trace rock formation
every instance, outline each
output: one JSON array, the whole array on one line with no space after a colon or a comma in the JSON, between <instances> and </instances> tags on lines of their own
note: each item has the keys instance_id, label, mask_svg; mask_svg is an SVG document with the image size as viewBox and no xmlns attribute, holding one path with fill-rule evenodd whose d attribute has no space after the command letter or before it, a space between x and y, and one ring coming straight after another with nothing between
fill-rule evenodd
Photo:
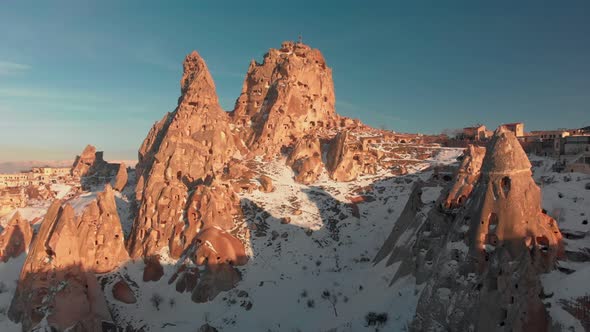
<instances>
[{"instance_id":1,"label":"rock formation","mask_svg":"<svg viewBox=\"0 0 590 332\"><path fill-rule=\"evenodd\" d=\"M69 205L62 206L62 201L55 201L49 209L34 240L21 272L16 292L8 314L12 320L22 323L23 330L27 331L36 326L46 317L48 325L60 331L71 328L75 331L103 331L107 328L114 328L101 288L97 281L95 274L109 272L115 270L128 259L123 240L123 234L116 208L112 189L108 185L104 192L99 194L96 199L87 205L81 215L75 215L74 209Z\"/></svg>"},{"instance_id":2,"label":"rock formation","mask_svg":"<svg viewBox=\"0 0 590 332\"><path fill-rule=\"evenodd\" d=\"M94 164L96 160L96 148L91 145L87 145L81 154L81 155L77 156L72 167L72 174L78 176L83 176L87 174L90 169Z\"/></svg>"},{"instance_id":3,"label":"rock formation","mask_svg":"<svg viewBox=\"0 0 590 332\"><path fill-rule=\"evenodd\" d=\"M473 145L469 145L464 154L462 162L458 169L454 185L451 189L444 204L446 208L455 208L463 206L471 194L475 185L479 179L483 160L486 151L485 147L478 147Z\"/></svg>"},{"instance_id":4,"label":"rock formation","mask_svg":"<svg viewBox=\"0 0 590 332\"><path fill-rule=\"evenodd\" d=\"M278 154L282 147L292 145L299 138L308 133L335 127L339 122L334 108L335 100L331 69L327 67L321 52L302 43L284 42L280 49L270 49L261 65L252 60L241 93L237 101L232 115L234 123L242 138L255 155L265 155L268 159Z\"/></svg>"},{"instance_id":5,"label":"rock formation","mask_svg":"<svg viewBox=\"0 0 590 332\"><path fill-rule=\"evenodd\" d=\"M33 231L28 221L22 218L18 211L16 212L11 219L0 235L0 259L2 262L6 262L11 258L15 258L19 256L24 252L28 251L33 235Z\"/></svg>"},{"instance_id":6,"label":"rock formation","mask_svg":"<svg viewBox=\"0 0 590 332\"><path fill-rule=\"evenodd\" d=\"M329 173L330 178L337 181L351 181L357 178L361 171L361 166L357 157L355 159L355 152L352 147L348 143L349 131L342 131L335 137L330 145L327 155L327 162L326 166Z\"/></svg>"},{"instance_id":7,"label":"rock formation","mask_svg":"<svg viewBox=\"0 0 590 332\"><path fill-rule=\"evenodd\" d=\"M295 181L308 185L314 183L320 175L323 169L323 164L321 156L321 144L319 138L310 135L300 138L296 143L287 160L287 164L292 167L295 173Z\"/></svg>"},{"instance_id":8,"label":"rock formation","mask_svg":"<svg viewBox=\"0 0 590 332\"><path fill-rule=\"evenodd\" d=\"M259 177L259 181L261 185L260 188L260 190L266 193L268 193L274 191L275 189L273 185L272 179L266 175L262 175Z\"/></svg>"},{"instance_id":9,"label":"rock formation","mask_svg":"<svg viewBox=\"0 0 590 332\"><path fill-rule=\"evenodd\" d=\"M507 327L514 331L534 330L539 331L547 330L550 325L549 318L540 297L543 291L537 274L553 270L557 257L563 254L561 234L554 220L541 211L541 191L533 180L528 159L513 133L500 128L496 132L486 152L481 170L481 178L475 187L467 204L454 216L436 208L432 209L413 241L413 255L405 260L407 269L416 276L417 283L426 282L411 329L420 331L433 329L491 331L502 330ZM465 180L458 176L458 181Z\"/></svg>"},{"instance_id":10,"label":"rock formation","mask_svg":"<svg viewBox=\"0 0 590 332\"><path fill-rule=\"evenodd\" d=\"M117 190L117 191L121 192L127 184L128 179L128 175L126 165L123 163L121 163L117 172L113 185L113 189Z\"/></svg>"},{"instance_id":11,"label":"rock formation","mask_svg":"<svg viewBox=\"0 0 590 332\"><path fill-rule=\"evenodd\" d=\"M197 233L183 232L188 239L184 241L177 237L187 225L183 215L190 191L203 182L210 176L220 176L228 162L237 151L235 139L230 129L228 115L221 109L215 90L215 86L205 63L198 53L193 52L184 60L184 72L181 82L181 95L177 109L154 126L140 149L139 156L137 194L141 201L137 217L134 223L129 243L130 252L133 258L146 257L160 254L162 249L169 249L173 255L178 252L179 248L172 248L169 244L182 242L182 246L187 246Z\"/></svg>"}]
</instances>

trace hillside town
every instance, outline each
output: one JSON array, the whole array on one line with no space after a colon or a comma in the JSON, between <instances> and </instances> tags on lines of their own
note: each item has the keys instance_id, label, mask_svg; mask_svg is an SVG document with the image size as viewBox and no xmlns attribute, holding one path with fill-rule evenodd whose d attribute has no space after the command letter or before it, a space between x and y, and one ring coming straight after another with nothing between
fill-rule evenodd
<instances>
[{"instance_id":1,"label":"hillside town","mask_svg":"<svg viewBox=\"0 0 590 332\"><path fill-rule=\"evenodd\" d=\"M16 209L25 207L31 204L39 204L45 201L56 198L63 189L67 187L67 195L58 198L71 198L84 189L88 189L93 186L114 180L120 174L121 179L124 175L126 182L126 174L127 170L125 164L119 163L110 163L104 160L102 151L97 151L94 146L88 145L80 155L76 157L71 167L51 167L47 166L33 167L29 170L16 173L0 174L0 218ZM123 185L119 183L118 187L122 189Z\"/></svg>"},{"instance_id":2,"label":"hillside town","mask_svg":"<svg viewBox=\"0 0 590 332\"><path fill-rule=\"evenodd\" d=\"M557 171L576 172L590 174L590 126L576 129L563 129L541 130L526 132L524 122L513 123L503 124L502 126L514 133L526 153L530 155L553 157L556 161L554 168ZM485 145L493 135L493 131L487 129L485 125L478 124L478 125L463 128L461 133L454 140L460 141L466 144Z\"/></svg>"}]
</instances>

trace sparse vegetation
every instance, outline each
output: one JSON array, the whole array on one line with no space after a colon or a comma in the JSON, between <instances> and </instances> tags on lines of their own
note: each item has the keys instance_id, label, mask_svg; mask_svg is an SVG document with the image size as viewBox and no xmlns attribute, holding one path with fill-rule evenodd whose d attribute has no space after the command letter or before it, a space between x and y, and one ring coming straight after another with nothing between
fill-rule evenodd
<instances>
[{"instance_id":1,"label":"sparse vegetation","mask_svg":"<svg viewBox=\"0 0 590 332\"><path fill-rule=\"evenodd\" d=\"M160 304L164 301L163 297L157 293L154 293L150 299L150 301L155 308L159 311Z\"/></svg>"},{"instance_id":2,"label":"sparse vegetation","mask_svg":"<svg viewBox=\"0 0 590 332\"><path fill-rule=\"evenodd\" d=\"M387 313L380 313L370 312L365 316L365 320L367 324L367 326L381 326L385 325L388 319L388 317Z\"/></svg>"}]
</instances>

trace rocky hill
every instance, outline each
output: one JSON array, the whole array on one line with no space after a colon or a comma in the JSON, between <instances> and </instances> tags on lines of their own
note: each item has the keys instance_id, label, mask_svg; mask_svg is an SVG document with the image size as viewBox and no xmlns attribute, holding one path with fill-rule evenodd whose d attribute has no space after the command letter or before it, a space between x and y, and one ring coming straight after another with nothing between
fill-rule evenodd
<instances>
[{"instance_id":1,"label":"rocky hill","mask_svg":"<svg viewBox=\"0 0 590 332\"><path fill-rule=\"evenodd\" d=\"M580 285L589 277L587 224L576 220L589 214L588 205L568 203L590 199L590 192L581 188L587 179L557 181L541 159L531 163L512 133L500 127L488 147L446 148L423 135L400 134L373 128L337 114L332 73L320 51L300 43L284 42L279 49L270 49L261 63L252 61L233 111L227 113L220 107L214 82L203 58L195 51L185 58L177 108L155 123L139 149L136 171L128 173L124 164L108 164L91 145L77 158L71 171L81 178L82 188L68 195L59 195L47 209L35 209L36 223L26 207L13 214L0 236L0 331L296 331L425 330L476 331L581 330L588 327L588 288ZM559 278L568 278L576 290L557 289ZM556 189L564 203L546 209L556 201Z\"/></svg>"}]
</instances>

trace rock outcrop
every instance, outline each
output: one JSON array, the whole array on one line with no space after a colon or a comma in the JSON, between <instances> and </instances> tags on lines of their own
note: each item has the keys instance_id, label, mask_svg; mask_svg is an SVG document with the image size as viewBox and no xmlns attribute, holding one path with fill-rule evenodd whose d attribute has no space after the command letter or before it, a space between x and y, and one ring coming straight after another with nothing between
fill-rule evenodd
<instances>
[{"instance_id":1,"label":"rock outcrop","mask_svg":"<svg viewBox=\"0 0 590 332\"><path fill-rule=\"evenodd\" d=\"M320 175L323 169L323 164L321 156L321 144L319 138L310 135L302 138L297 141L287 160L287 164L292 167L295 173L295 181L308 185L314 183Z\"/></svg>"},{"instance_id":2,"label":"rock outcrop","mask_svg":"<svg viewBox=\"0 0 590 332\"><path fill-rule=\"evenodd\" d=\"M268 193L274 191L275 189L273 185L272 179L269 176L265 175L261 175L259 178L259 180L260 184L261 184L259 189L263 192Z\"/></svg>"},{"instance_id":3,"label":"rock outcrop","mask_svg":"<svg viewBox=\"0 0 590 332\"><path fill-rule=\"evenodd\" d=\"M20 212L16 212L11 219L0 235L0 261L6 262L11 258L15 258L28 251L33 235L33 231L28 221L21 217Z\"/></svg>"},{"instance_id":4,"label":"rock outcrop","mask_svg":"<svg viewBox=\"0 0 590 332\"><path fill-rule=\"evenodd\" d=\"M175 258L178 258L200 233L209 228L216 228L228 232L232 230L236 227L236 220L241 214L241 210L239 198L234 192L232 187L227 184L216 181L214 183L198 185L192 192L186 210L186 224L182 224L175 228L169 240L170 255Z\"/></svg>"},{"instance_id":5,"label":"rock outcrop","mask_svg":"<svg viewBox=\"0 0 590 332\"><path fill-rule=\"evenodd\" d=\"M514 331L534 330L539 331L548 330L550 321L540 297L543 291L537 274L553 270L557 258L563 254L563 246L560 232L555 221L543 213L541 207L541 191L532 179L531 164L513 133L500 128L496 132L486 152L481 170L481 177L471 194L471 198L456 216L440 210L442 206L438 204L430 212L413 241L413 254L401 263L407 271L415 275L417 283L426 282L417 307L415 318L411 326L412 330L430 330L434 329L491 331L502 330L507 327Z\"/></svg>"},{"instance_id":6,"label":"rock outcrop","mask_svg":"<svg viewBox=\"0 0 590 332\"><path fill-rule=\"evenodd\" d=\"M82 151L81 155L77 156L72 167L72 174L80 177L85 176L98 160L99 163L101 160L102 154L97 154L96 148L91 145L87 145L83 151Z\"/></svg>"},{"instance_id":7,"label":"rock outcrop","mask_svg":"<svg viewBox=\"0 0 590 332\"><path fill-rule=\"evenodd\" d=\"M81 215L76 215L74 210L68 203L63 207L61 201L55 201L49 209L34 240L21 272L16 292L9 311L9 317L13 320L22 323L23 330L27 331L39 324L45 318L49 326L60 331L70 328L74 331L102 331L106 328L114 328L104 295L95 274L111 272L129 259L124 246L122 229L116 208L112 189L108 185L104 192L99 194L96 199L87 205Z\"/></svg>"},{"instance_id":8,"label":"rock outcrop","mask_svg":"<svg viewBox=\"0 0 590 332\"><path fill-rule=\"evenodd\" d=\"M228 115L220 107L212 78L203 59L194 51L184 60L184 72L181 82L181 95L177 109L154 126L140 149L139 156L137 194L141 202L128 244L132 258L146 257L160 254L162 249L169 249L173 256L181 250L169 245L179 241L178 235L183 232L188 240L181 241L183 247L189 245L190 240L197 235L188 231L189 227L183 216L190 191L210 177L220 176L228 162L237 151L235 139L230 129Z\"/></svg>"},{"instance_id":9,"label":"rock outcrop","mask_svg":"<svg viewBox=\"0 0 590 332\"><path fill-rule=\"evenodd\" d=\"M354 147L348 144L350 133L347 131L342 131L334 138L330 145L327 155L327 163L326 165L330 178L336 181L341 181L345 182L355 180L361 172L361 165L357 157L355 159L355 151Z\"/></svg>"},{"instance_id":10,"label":"rock outcrop","mask_svg":"<svg viewBox=\"0 0 590 332\"><path fill-rule=\"evenodd\" d=\"M121 163L117 172L113 185L113 189L120 192L124 189L127 184L128 179L128 175L126 165L123 163Z\"/></svg>"},{"instance_id":11,"label":"rock outcrop","mask_svg":"<svg viewBox=\"0 0 590 332\"><path fill-rule=\"evenodd\" d=\"M255 155L263 155L270 158L280 153L282 147L291 146L299 138L310 132L316 132L335 127L339 118L334 109L335 100L332 73L320 51L301 43L284 42L280 49L270 49L265 56L262 64L251 62L240 96L237 100L232 115L234 123L242 138Z\"/></svg>"},{"instance_id":12,"label":"rock outcrop","mask_svg":"<svg viewBox=\"0 0 590 332\"><path fill-rule=\"evenodd\" d=\"M469 145L465 151L461 165L460 165L455 178L455 182L448 195L444 203L446 208L455 208L463 206L471 194L475 185L479 179L483 160L486 151L485 147L480 147L472 145Z\"/></svg>"}]
</instances>

